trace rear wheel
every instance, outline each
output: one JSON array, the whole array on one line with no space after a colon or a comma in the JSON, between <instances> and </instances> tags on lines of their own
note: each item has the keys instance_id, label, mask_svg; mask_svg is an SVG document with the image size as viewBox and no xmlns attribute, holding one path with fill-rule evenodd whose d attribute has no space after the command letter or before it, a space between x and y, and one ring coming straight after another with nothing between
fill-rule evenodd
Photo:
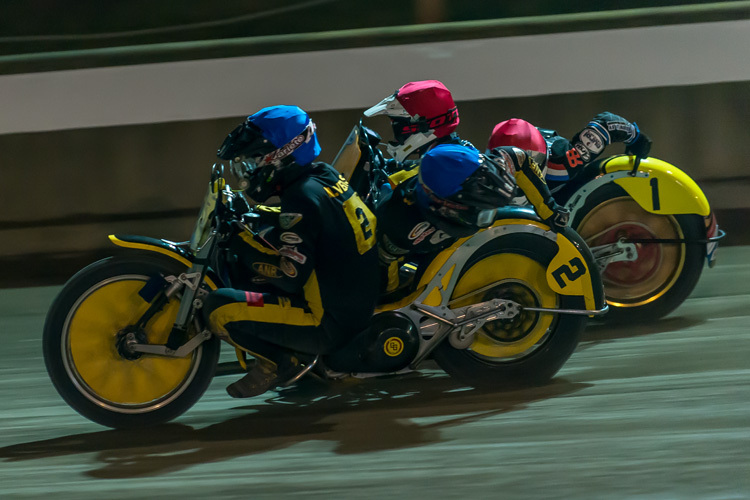
<instances>
[{"instance_id":1,"label":"rear wheel","mask_svg":"<svg viewBox=\"0 0 750 500\"><path fill-rule=\"evenodd\" d=\"M437 347L434 356L436 361L447 373L464 383L477 387L496 389L542 384L554 376L572 354L578 343L579 336L585 325L585 317L576 315L564 315L527 311L523 311L514 318L490 322L476 332L473 343L466 349L455 349L447 340ZM542 236L527 234L514 234L497 239L476 252L464 268L454 291L451 306L459 307L496 298L512 300L526 307L559 308L581 308L581 298L558 295L547 284L546 269L556 254L556 244Z\"/></svg>"},{"instance_id":2,"label":"rear wheel","mask_svg":"<svg viewBox=\"0 0 750 500\"><path fill-rule=\"evenodd\" d=\"M704 243L636 243L637 257L634 261L611 262L602 272L603 285L610 312L602 318L608 322L652 321L666 315L680 305L693 290L702 272L705 249ZM664 215L650 213L643 209L619 186L609 184L595 191L576 217L573 225L589 246L594 247L615 243L621 239L645 240L662 239L697 241L705 239L705 231L702 218L697 215Z\"/></svg>"},{"instance_id":3,"label":"rear wheel","mask_svg":"<svg viewBox=\"0 0 750 500\"><path fill-rule=\"evenodd\" d=\"M165 344L177 314L180 299L172 298L141 330L133 326L150 306L138 293L152 276L168 276L184 272L184 266L170 259L147 255L136 255L99 261L78 272L64 287L52 305L45 324L43 342L45 363L53 384L66 402L86 418L109 427L122 428L153 425L171 420L184 412L198 400L211 382L218 360L220 342L213 336L184 358L173 358L129 352L124 349L124 336L133 332L139 341L155 344ZM191 327L189 336L196 333Z\"/></svg>"}]
</instances>

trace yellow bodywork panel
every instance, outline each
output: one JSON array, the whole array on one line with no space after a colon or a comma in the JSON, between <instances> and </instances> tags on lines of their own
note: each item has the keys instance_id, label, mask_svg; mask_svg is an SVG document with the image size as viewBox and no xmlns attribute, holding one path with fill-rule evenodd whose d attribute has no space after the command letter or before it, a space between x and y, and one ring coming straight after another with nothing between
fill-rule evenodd
<instances>
[{"instance_id":1,"label":"yellow bodywork panel","mask_svg":"<svg viewBox=\"0 0 750 500\"><path fill-rule=\"evenodd\" d=\"M710 207L705 195L697 184L685 173L678 168L664 161L654 158L645 158L641 162L637 171L649 173L649 177L635 177L629 176L613 180L616 184L620 186L646 211L659 214L697 214L706 217L710 212ZM621 156L608 161L605 167L606 173L633 170L633 157Z\"/></svg>"},{"instance_id":2,"label":"yellow bodywork panel","mask_svg":"<svg viewBox=\"0 0 750 500\"><path fill-rule=\"evenodd\" d=\"M421 278L418 287L422 287L427 285L453 254L455 251L474 235L468 237L460 238L449 247L441 251L429 264L427 269ZM523 219L503 219L495 223L492 227L507 225L531 225L539 227L543 229L549 229L549 227L540 222ZM489 229L485 228L479 230L476 234L480 233Z\"/></svg>"},{"instance_id":3,"label":"yellow bodywork panel","mask_svg":"<svg viewBox=\"0 0 750 500\"><path fill-rule=\"evenodd\" d=\"M447 288L456 266L454 264L443 277L440 281L440 288L436 287L432 289L428 295L428 297L424 300L424 304L431 306L440 306L443 298L441 290L446 290ZM448 298L446 296L446 303Z\"/></svg>"},{"instance_id":4,"label":"yellow bodywork panel","mask_svg":"<svg viewBox=\"0 0 750 500\"><path fill-rule=\"evenodd\" d=\"M68 329L68 339L73 365L85 384L102 398L116 404L133 405L145 404L163 397L179 387L191 370L194 352L183 358L171 358L145 355L135 360L123 359L116 350L115 336L122 329L135 323L150 306L137 294L146 281L137 279L128 279L105 284L86 297L73 314ZM171 301L146 324L147 341L151 344L164 344L167 340L179 309L179 301Z\"/></svg>"},{"instance_id":5,"label":"yellow bodywork panel","mask_svg":"<svg viewBox=\"0 0 750 500\"><path fill-rule=\"evenodd\" d=\"M562 295L583 296L585 300L586 309L595 309L595 300L589 267L577 247L570 240L559 234L557 236L558 252L550 263L546 271L546 279L549 287L557 293Z\"/></svg>"},{"instance_id":6,"label":"yellow bodywork panel","mask_svg":"<svg viewBox=\"0 0 750 500\"><path fill-rule=\"evenodd\" d=\"M558 252L544 273L544 287L562 295L570 295L583 296L587 309L595 309L595 301L592 282L589 268L583 256L574 244L562 235L557 235ZM437 255L429 264L427 269L420 279L417 292L402 300L397 303L378 306L379 311L391 310L408 305L415 299L419 292L424 289L458 248L471 237L460 239ZM521 225L534 226L545 230L550 227L541 222L525 219L503 219L492 226L511 225ZM441 304L441 293L437 287L432 289L424 303L428 305L436 306ZM455 265L441 280L442 289L446 288L451 274L455 269ZM488 275L497 278L497 274L513 270L500 268ZM453 297L458 297L464 295L454 291ZM471 268L471 272L475 272L476 265ZM465 277L463 275L459 282L464 282ZM480 262L484 263L488 259L484 259Z\"/></svg>"}]
</instances>

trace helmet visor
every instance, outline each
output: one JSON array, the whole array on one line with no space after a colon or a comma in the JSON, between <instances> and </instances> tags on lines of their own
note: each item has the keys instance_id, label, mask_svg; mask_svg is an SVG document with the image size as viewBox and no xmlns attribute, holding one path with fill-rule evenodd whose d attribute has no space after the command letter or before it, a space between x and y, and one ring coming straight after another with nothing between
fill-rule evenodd
<instances>
[{"instance_id":1,"label":"helmet visor","mask_svg":"<svg viewBox=\"0 0 750 500\"><path fill-rule=\"evenodd\" d=\"M368 117L385 114L392 117L404 117L409 118L410 116L408 112L403 107L397 98L397 92L391 96L387 97L374 106L368 109L364 112L364 116Z\"/></svg>"}]
</instances>

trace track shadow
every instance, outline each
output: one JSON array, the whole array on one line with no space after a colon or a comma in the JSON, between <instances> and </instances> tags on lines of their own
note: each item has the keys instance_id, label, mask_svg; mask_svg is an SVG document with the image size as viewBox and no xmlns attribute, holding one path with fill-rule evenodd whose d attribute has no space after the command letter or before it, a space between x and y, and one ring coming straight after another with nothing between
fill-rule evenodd
<instances>
[{"instance_id":1,"label":"track shadow","mask_svg":"<svg viewBox=\"0 0 750 500\"><path fill-rule=\"evenodd\" d=\"M396 378L361 381L353 384L323 384L312 381L271 394L270 398L261 396L231 410L238 416L201 428L175 423L139 430L110 430L13 445L0 449L0 457L6 461L34 460L95 453L94 461L100 465L87 473L91 478L109 479L158 476L198 464L216 462L278 450L311 440L333 442L332 453L352 454L417 447L442 441L441 430L524 408L532 402L570 395L589 385L558 379L547 385L528 389L493 393L459 386L443 373L414 373ZM503 439L495 434L492 439Z\"/></svg>"},{"instance_id":2,"label":"track shadow","mask_svg":"<svg viewBox=\"0 0 750 500\"><path fill-rule=\"evenodd\" d=\"M649 323L639 323L615 325L611 325L600 322L591 322L582 333L578 349L581 350L604 343L626 338L633 338L680 330L690 328L705 323L707 319L703 318L686 316L680 316L676 317L668 317Z\"/></svg>"}]
</instances>

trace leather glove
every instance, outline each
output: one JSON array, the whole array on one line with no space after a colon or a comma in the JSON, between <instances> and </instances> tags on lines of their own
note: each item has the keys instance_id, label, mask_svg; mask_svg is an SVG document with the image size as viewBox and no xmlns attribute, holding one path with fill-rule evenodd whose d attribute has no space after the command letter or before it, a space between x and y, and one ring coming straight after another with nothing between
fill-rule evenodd
<instances>
[{"instance_id":1,"label":"leather glove","mask_svg":"<svg viewBox=\"0 0 750 500\"><path fill-rule=\"evenodd\" d=\"M644 158L648 157L650 150L652 142L650 138L645 134L641 132L633 143L626 145L626 153L634 155L639 158Z\"/></svg>"},{"instance_id":2,"label":"leather glove","mask_svg":"<svg viewBox=\"0 0 750 500\"><path fill-rule=\"evenodd\" d=\"M556 233L564 229L568 224L570 215L570 211L566 208L557 206L554 210L552 216L545 220L545 221L550 227L552 231Z\"/></svg>"}]
</instances>

